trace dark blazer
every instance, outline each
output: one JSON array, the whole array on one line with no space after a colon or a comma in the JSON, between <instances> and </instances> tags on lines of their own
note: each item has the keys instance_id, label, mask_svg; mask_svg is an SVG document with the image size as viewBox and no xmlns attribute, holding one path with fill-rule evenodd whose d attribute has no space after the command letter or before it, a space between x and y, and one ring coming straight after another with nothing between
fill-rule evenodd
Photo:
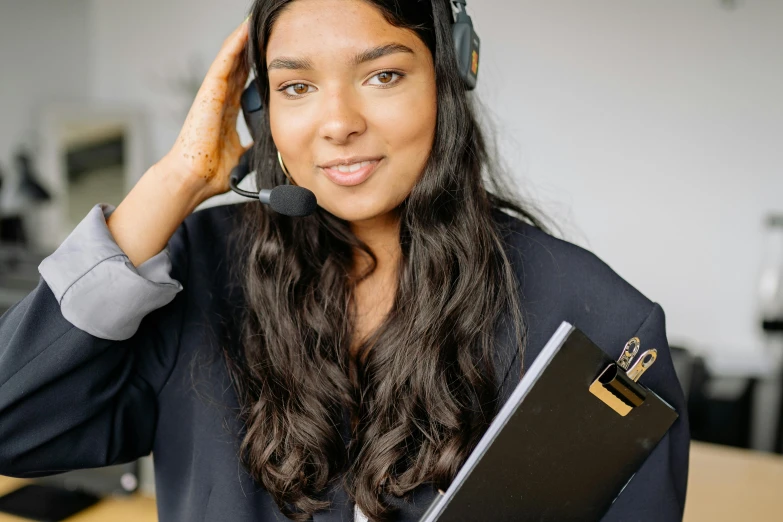
<instances>
[{"instance_id":1,"label":"dark blazer","mask_svg":"<svg viewBox=\"0 0 783 522\"><path fill-rule=\"evenodd\" d=\"M154 452L158 512L162 522L285 520L268 493L248 476L237 457L242 427L235 417L236 400L218 344L242 300L239 285L229 279L226 242L239 206L231 205L199 211L189 216L170 241L173 277L185 286L172 302L146 316L135 336L123 342L96 338L65 321L52 292L42 278L36 289L0 319L0 475L34 477L75 469L105 466L129 461ZM640 336L644 346L658 348L658 360L641 381L675 407L681 415L607 513L604 521L680 521L684 509L689 449L689 430L684 398L673 367L666 338L664 314L660 306L647 299L590 252L546 234L498 211L495 216L519 281L528 330L525 367L529 366L561 321L568 320L616 359L629 337ZM353 506L342 488L335 487L325 494L333 501L333 509L315 514L314 521L353 521ZM419 488L408 502L394 501L401 508L395 520L416 522L435 493L427 484ZM503 402L520 378L519 362L509 353L497 375L506 377L501 388ZM554 491L551 502L560 501Z\"/></svg>"}]
</instances>

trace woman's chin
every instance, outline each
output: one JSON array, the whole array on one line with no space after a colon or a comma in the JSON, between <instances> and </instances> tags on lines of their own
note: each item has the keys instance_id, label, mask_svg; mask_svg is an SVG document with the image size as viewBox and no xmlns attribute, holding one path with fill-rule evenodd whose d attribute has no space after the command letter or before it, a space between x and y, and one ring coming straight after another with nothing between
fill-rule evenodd
<instances>
[{"instance_id":1,"label":"woman's chin","mask_svg":"<svg viewBox=\"0 0 783 522\"><path fill-rule=\"evenodd\" d=\"M349 198L334 205L319 203L321 206L335 216L349 222L360 222L372 220L385 215L394 210L395 206L383 204L377 201L362 201L362 199L353 197L355 198Z\"/></svg>"}]
</instances>

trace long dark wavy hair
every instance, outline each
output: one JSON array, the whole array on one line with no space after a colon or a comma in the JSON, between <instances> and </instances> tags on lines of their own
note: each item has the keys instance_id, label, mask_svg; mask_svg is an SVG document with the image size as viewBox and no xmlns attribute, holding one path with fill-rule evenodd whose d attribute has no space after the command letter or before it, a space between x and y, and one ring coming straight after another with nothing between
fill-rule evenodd
<instances>
[{"instance_id":1,"label":"long dark wavy hair","mask_svg":"<svg viewBox=\"0 0 783 522\"><path fill-rule=\"evenodd\" d=\"M524 350L524 330L516 280L492 213L503 208L544 229L536 215L508 197L509 185L496 174L470 100L458 75L451 33L452 13L448 0L364 0L378 8L390 24L414 31L433 53L437 86L437 122L431 155L419 181L401 205L400 242L403 254L398 269L398 283L391 310L354 358L350 353L355 311L352 295L356 285L374 271L376 259L370 249L352 233L349 223L320 208L307 218L288 218L258 205L244 205L238 243L244 246L235 269L244 291L245 315L241 320L241 342L226 346L225 353L245 426L240 455L251 476L266 488L287 518L306 521L313 512L330 507L324 492L340 480L363 512L372 520L388 520L393 510L387 495L403 497L424 482L445 489L498 410L498 380L494 370L497 328L508 317L515 349ZM266 105L270 99L264 49L274 22L292 0L255 0L251 13L248 55ZM257 186L270 187L287 182L278 164L267 117L261 138L254 144ZM355 252L364 252L372 261L370 268L357 276L354 264ZM351 439L346 443L339 432L348 411Z\"/></svg>"}]
</instances>

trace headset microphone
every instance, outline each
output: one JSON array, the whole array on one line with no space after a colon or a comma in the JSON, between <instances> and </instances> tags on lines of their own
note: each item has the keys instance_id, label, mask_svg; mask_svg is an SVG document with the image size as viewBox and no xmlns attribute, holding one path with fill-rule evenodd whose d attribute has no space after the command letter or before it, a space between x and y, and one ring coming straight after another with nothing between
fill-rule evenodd
<instances>
[{"instance_id":1,"label":"headset microphone","mask_svg":"<svg viewBox=\"0 0 783 522\"><path fill-rule=\"evenodd\" d=\"M281 185L271 189L263 189L256 193L243 190L238 187L239 183L250 173L253 160L253 149L251 148L242 155L238 164L231 172L229 182L230 188L237 194L253 199L258 199L261 203L269 205L273 210L281 214L293 217L301 217L310 215L317 209L317 200L314 194L308 189L293 185ZM258 130L261 126L263 115L261 97L254 81L245 90L241 98L242 111L248 128L254 141L258 139Z\"/></svg>"}]
</instances>

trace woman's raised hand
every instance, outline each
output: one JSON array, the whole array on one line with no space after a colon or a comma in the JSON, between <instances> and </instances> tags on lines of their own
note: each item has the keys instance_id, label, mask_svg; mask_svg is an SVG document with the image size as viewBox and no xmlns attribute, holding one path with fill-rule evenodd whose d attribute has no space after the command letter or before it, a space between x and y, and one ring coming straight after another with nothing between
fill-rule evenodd
<instances>
[{"instance_id":1,"label":"woman's raised hand","mask_svg":"<svg viewBox=\"0 0 783 522\"><path fill-rule=\"evenodd\" d=\"M230 173L244 151L236 129L241 97L248 75L248 66L244 55L248 34L247 20L241 24L226 40L205 78L174 146L163 158L146 172L107 220L107 225L114 239L134 265L138 266L162 250L181 223L199 204L213 196L228 191Z\"/></svg>"},{"instance_id":2,"label":"woman's raised hand","mask_svg":"<svg viewBox=\"0 0 783 522\"><path fill-rule=\"evenodd\" d=\"M180 176L185 184L192 184L201 189L204 199L229 191L229 175L246 149L241 144L236 128L237 119L240 109L240 101L248 76L248 68L245 51L248 35L247 19L225 40L220 51L210 67L192 105L175 144L167 155L161 161L172 175Z\"/></svg>"}]
</instances>

